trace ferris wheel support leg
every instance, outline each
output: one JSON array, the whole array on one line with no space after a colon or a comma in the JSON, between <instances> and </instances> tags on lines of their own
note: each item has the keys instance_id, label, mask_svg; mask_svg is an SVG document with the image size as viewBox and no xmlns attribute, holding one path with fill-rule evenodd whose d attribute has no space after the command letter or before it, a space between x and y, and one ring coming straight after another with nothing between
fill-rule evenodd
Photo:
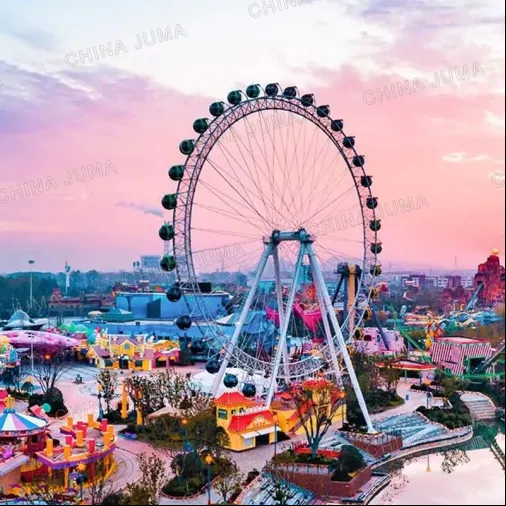
<instances>
[{"instance_id":1,"label":"ferris wheel support leg","mask_svg":"<svg viewBox=\"0 0 506 506\"><path fill-rule=\"evenodd\" d=\"M274 365L271 374L268 394L266 400L266 407L270 406L276 389L276 379L278 374L284 347L286 347L286 339L290 320L290 316L292 313L301 267L305 253L305 245L301 243L295 268L295 272L289 297L286 310L286 316L284 320L282 330L278 344Z\"/></svg>"},{"instance_id":2,"label":"ferris wheel support leg","mask_svg":"<svg viewBox=\"0 0 506 506\"><path fill-rule=\"evenodd\" d=\"M279 316L279 328L283 329L284 325L285 316L284 312L283 299L281 279L279 259L279 254L278 247L276 244L273 249L273 258L275 278L276 289L278 310ZM282 349L283 355L283 360L285 377L287 382L289 381L289 356L287 346L285 340L285 344Z\"/></svg>"},{"instance_id":3,"label":"ferris wheel support leg","mask_svg":"<svg viewBox=\"0 0 506 506\"><path fill-rule=\"evenodd\" d=\"M342 385L342 376L338 361L336 349L328 319L328 315L324 301L324 296L319 283L316 283L316 291L323 322L325 333L330 350L333 368L338 384ZM315 262L316 262L315 258L309 255L310 259L311 270L313 275L313 279L317 278Z\"/></svg>"},{"instance_id":4,"label":"ferris wheel support leg","mask_svg":"<svg viewBox=\"0 0 506 506\"><path fill-rule=\"evenodd\" d=\"M368 432L372 434L377 433L374 428L367 407L365 400L361 391L359 383L349 354L346 345L342 332L333 309L329 294L315 253L311 244L306 245L306 246L313 269L316 276L317 289L321 290L323 297L326 310L330 317L347 370L360 407L368 428Z\"/></svg>"},{"instance_id":5,"label":"ferris wheel support leg","mask_svg":"<svg viewBox=\"0 0 506 506\"><path fill-rule=\"evenodd\" d=\"M220 369L215 378L212 389L212 394L215 398L225 375L233 349L236 347L245 322L257 291L261 277L265 269L269 257L272 253L272 245L268 244L265 249L259 263L256 274L246 300L231 340L227 343L225 356L221 365Z\"/></svg>"}]
</instances>

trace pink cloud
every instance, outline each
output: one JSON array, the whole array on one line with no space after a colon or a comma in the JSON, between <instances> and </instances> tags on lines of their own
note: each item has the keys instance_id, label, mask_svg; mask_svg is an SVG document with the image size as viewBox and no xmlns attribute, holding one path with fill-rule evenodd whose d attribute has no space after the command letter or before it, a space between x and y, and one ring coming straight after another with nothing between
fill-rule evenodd
<instances>
[{"instance_id":1,"label":"pink cloud","mask_svg":"<svg viewBox=\"0 0 506 506\"><path fill-rule=\"evenodd\" d=\"M39 194L12 199L0 205L1 270L24 268L24 259L35 255L45 269L60 269L66 256L75 268L85 270L93 268L114 269L128 268L140 254L159 253L163 247L156 233L162 220L133 208L118 207L117 202L134 202L142 206L161 208L159 202L164 193L174 191L175 184L167 178L168 166L184 161L178 150L179 141L194 135L191 125L196 118L206 116L212 99L185 95L156 85L148 80L111 71L96 73L67 75L80 85L74 89L61 83L51 91L46 89L41 76L30 76L31 103L19 100L16 107L0 104L7 111L11 129L4 125L0 142L2 154L0 189L31 182L54 180L58 186ZM461 266L474 267L495 247L504 248L504 191L493 186L488 176L492 166L486 161L471 165L449 164L441 158L451 152L485 153L494 159L505 159L501 135L486 123L486 110L498 115L504 110L504 96L483 93L470 97L430 90L372 105L364 103L364 92L390 84L382 77L364 82L352 68L345 68L337 76L318 70L329 86L301 92L315 92L318 104L330 104L332 117L345 119L345 133L357 136L357 150L366 155L367 168L374 177L374 193L385 203L422 197L427 204L412 212L385 217L381 235L385 249L384 258L393 262L416 263L451 266L456 255ZM108 159L118 171L66 187L67 171L101 163L104 167ZM24 86L28 86L25 75L12 68L11 73ZM83 88L93 89L93 94L82 92Z\"/></svg>"}]
</instances>

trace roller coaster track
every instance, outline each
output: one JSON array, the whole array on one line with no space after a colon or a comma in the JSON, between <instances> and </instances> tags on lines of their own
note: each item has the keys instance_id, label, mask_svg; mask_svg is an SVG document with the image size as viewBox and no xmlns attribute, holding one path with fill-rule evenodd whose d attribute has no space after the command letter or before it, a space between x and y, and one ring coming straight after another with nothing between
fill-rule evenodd
<instances>
[{"instance_id":1,"label":"roller coaster track","mask_svg":"<svg viewBox=\"0 0 506 506\"><path fill-rule=\"evenodd\" d=\"M492 453L494 457L499 463L502 469L506 471L505 458L505 454L497 442L496 438L498 431L497 426L490 426L482 422L475 425L475 434L477 437L481 437L481 439L488 447Z\"/></svg>"},{"instance_id":2,"label":"roller coaster track","mask_svg":"<svg viewBox=\"0 0 506 506\"><path fill-rule=\"evenodd\" d=\"M503 339L503 341L494 354L489 358L473 370L473 374L478 374L482 372L487 370L499 357L503 352L504 354L505 346L505 342Z\"/></svg>"},{"instance_id":3,"label":"roller coaster track","mask_svg":"<svg viewBox=\"0 0 506 506\"><path fill-rule=\"evenodd\" d=\"M501 465L502 469L506 471L505 458L505 454L498 444L496 440L494 439L492 440L487 440L487 444L488 444L491 451L496 459L499 463Z\"/></svg>"},{"instance_id":4,"label":"roller coaster track","mask_svg":"<svg viewBox=\"0 0 506 506\"><path fill-rule=\"evenodd\" d=\"M466 307L466 311L468 311L472 310L475 306L478 300L479 293L480 293L484 286L483 282L481 281L480 280L470 299Z\"/></svg>"},{"instance_id":5,"label":"roller coaster track","mask_svg":"<svg viewBox=\"0 0 506 506\"><path fill-rule=\"evenodd\" d=\"M393 307L390 307L394 321L395 328L398 330L402 337L418 351L421 355L423 361L427 363L431 363L431 360L426 350L420 346L418 342L412 338L409 334L400 323L401 321L398 316L397 313Z\"/></svg>"}]
</instances>

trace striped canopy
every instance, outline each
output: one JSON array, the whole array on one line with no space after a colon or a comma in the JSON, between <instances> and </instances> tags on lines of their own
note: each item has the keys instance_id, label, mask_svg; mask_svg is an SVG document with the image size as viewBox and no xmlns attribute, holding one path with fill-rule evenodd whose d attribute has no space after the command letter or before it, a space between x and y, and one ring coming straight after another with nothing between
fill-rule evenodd
<instances>
[{"instance_id":1,"label":"striped canopy","mask_svg":"<svg viewBox=\"0 0 506 506\"><path fill-rule=\"evenodd\" d=\"M30 431L42 431L47 426L47 422L41 419L31 416L18 413L13 409L5 409L0 415L0 437L10 437Z\"/></svg>"}]
</instances>

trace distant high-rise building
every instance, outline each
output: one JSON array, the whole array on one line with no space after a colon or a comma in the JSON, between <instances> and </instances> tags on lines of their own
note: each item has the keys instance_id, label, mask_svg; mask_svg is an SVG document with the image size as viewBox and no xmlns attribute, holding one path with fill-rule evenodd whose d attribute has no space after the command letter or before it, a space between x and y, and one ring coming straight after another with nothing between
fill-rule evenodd
<instances>
[{"instance_id":1,"label":"distant high-rise building","mask_svg":"<svg viewBox=\"0 0 506 506\"><path fill-rule=\"evenodd\" d=\"M157 255L144 255L146 256L141 256L140 263L140 269L144 270L148 270L159 269L160 265L161 257Z\"/></svg>"}]
</instances>

